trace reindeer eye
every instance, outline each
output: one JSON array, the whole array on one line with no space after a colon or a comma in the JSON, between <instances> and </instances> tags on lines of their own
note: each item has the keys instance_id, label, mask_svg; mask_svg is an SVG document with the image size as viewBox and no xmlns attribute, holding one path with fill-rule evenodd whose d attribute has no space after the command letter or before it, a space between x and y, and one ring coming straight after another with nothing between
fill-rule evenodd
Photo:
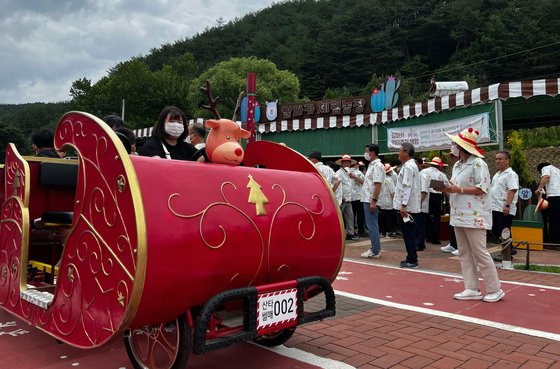
<instances>
[{"instance_id":1,"label":"reindeer eye","mask_svg":"<svg viewBox=\"0 0 560 369\"><path fill-rule=\"evenodd\" d=\"M226 139L229 140L230 140L230 136L226 136Z\"/></svg>"}]
</instances>

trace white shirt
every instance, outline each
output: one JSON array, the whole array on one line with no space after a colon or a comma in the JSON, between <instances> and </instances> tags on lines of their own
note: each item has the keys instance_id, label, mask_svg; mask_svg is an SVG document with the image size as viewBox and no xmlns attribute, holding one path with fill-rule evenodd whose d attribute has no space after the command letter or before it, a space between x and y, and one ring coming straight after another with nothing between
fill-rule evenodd
<instances>
[{"instance_id":1,"label":"white shirt","mask_svg":"<svg viewBox=\"0 0 560 369\"><path fill-rule=\"evenodd\" d=\"M393 208L393 199L395 192L395 185L392 176L386 176L386 177L381 189L378 201L378 204L380 208L385 210L389 210Z\"/></svg>"},{"instance_id":2,"label":"white shirt","mask_svg":"<svg viewBox=\"0 0 560 369\"><path fill-rule=\"evenodd\" d=\"M379 183L383 184L385 179L385 169L383 164L381 163L380 159L376 159L370 163L366 172L362 189L360 201L363 202L370 203L372 199L373 193L374 184Z\"/></svg>"},{"instance_id":3,"label":"white shirt","mask_svg":"<svg viewBox=\"0 0 560 369\"><path fill-rule=\"evenodd\" d=\"M477 187L483 190L483 195L475 195L455 193L450 194L450 226L483 229L492 229L492 221L491 208L489 194L491 181L487 165L483 159L471 155L466 162L458 161L454 164L452 175L451 182L460 187Z\"/></svg>"},{"instance_id":4,"label":"white shirt","mask_svg":"<svg viewBox=\"0 0 560 369\"><path fill-rule=\"evenodd\" d=\"M205 147L205 143L199 143L195 145L194 145L197 150Z\"/></svg>"},{"instance_id":5,"label":"white shirt","mask_svg":"<svg viewBox=\"0 0 560 369\"><path fill-rule=\"evenodd\" d=\"M349 167L345 168L341 167L335 174L341 179L341 183L339 187L341 189L341 193L342 197L341 200L347 201L351 201L352 193L352 184L354 180L348 176L351 169Z\"/></svg>"},{"instance_id":6,"label":"white shirt","mask_svg":"<svg viewBox=\"0 0 560 369\"><path fill-rule=\"evenodd\" d=\"M549 165L542 168L541 172L543 176L547 175L550 176L549 182L546 184L545 188L547 197L560 196L560 170L553 165Z\"/></svg>"},{"instance_id":7,"label":"white shirt","mask_svg":"<svg viewBox=\"0 0 560 369\"><path fill-rule=\"evenodd\" d=\"M510 205L509 214L514 216L516 213L516 206L518 197L519 181L518 176L511 167L509 167L501 172L497 172L492 179L491 186L491 210L502 212L504 206L506 202L509 190L516 190L513 201Z\"/></svg>"},{"instance_id":8,"label":"white shirt","mask_svg":"<svg viewBox=\"0 0 560 369\"><path fill-rule=\"evenodd\" d=\"M354 201L360 201L361 197L361 192L363 184L358 181L354 179L352 181L352 196L351 200ZM356 177L362 180L364 180L365 177L363 173L358 169L352 168L351 171Z\"/></svg>"},{"instance_id":9,"label":"white shirt","mask_svg":"<svg viewBox=\"0 0 560 369\"><path fill-rule=\"evenodd\" d=\"M429 213L429 198L431 193L441 194L441 191L437 191L432 188L430 188L430 184L431 180L436 180L441 181L447 186L449 182L446 175L441 171L434 166L430 166L419 173L423 175L422 192L428 192L422 204L422 213Z\"/></svg>"},{"instance_id":10,"label":"white shirt","mask_svg":"<svg viewBox=\"0 0 560 369\"><path fill-rule=\"evenodd\" d=\"M330 185L330 189L332 190L334 186L339 179L339 178L335 173L333 169L328 166L324 165L321 161L315 164L315 165L327 183Z\"/></svg>"},{"instance_id":11,"label":"white shirt","mask_svg":"<svg viewBox=\"0 0 560 369\"><path fill-rule=\"evenodd\" d=\"M421 190L421 195L423 194L422 193L426 193L423 202L421 197L421 212L426 214L429 213L429 185L430 181L427 177L426 169L424 169L419 171L420 179L421 187L420 185Z\"/></svg>"},{"instance_id":12,"label":"white shirt","mask_svg":"<svg viewBox=\"0 0 560 369\"><path fill-rule=\"evenodd\" d=\"M395 189L395 194L393 202L393 208L399 210L401 209L403 202L403 196L406 187L411 189L410 195L406 209L408 213L420 213L421 211L420 197L421 191L420 174L418 168L414 159L410 159L404 163L397 177L397 181Z\"/></svg>"}]
</instances>

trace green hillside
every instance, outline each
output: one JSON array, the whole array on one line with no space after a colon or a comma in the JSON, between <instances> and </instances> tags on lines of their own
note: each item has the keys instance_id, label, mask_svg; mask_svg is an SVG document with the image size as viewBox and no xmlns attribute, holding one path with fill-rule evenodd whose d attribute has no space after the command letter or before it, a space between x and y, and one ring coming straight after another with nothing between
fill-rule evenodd
<instances>
[{"instance_id":1,"label":"green hillside","mask_svg":"<svg viewBox=\"0 0 560 369\"><path fill-rule=\"evenodd\" d=\"M101 116L121 110L121 100L126 99L126 122L132 128L151 126L163 106L173 104L183 108L189 117L205 115L199 106L203 98L198 89L205 79L211 79L215 95L220 96L222 117L230 115L239 92L245 88L245 76L248 71L257 71L257 98L261 103L279 98L281 103L307 99L367 94L388 75L395 74L401 78L400 104L413 102L426 97L430 78L434 73L438 80L467 80L472 87L498 82L559 76L560 66L560 0L300 0L282 2L225 24L220 21L199 34L152 49L147 55L122 62L110 69L105 77L92 85L90 76L84 76L73 83L71 91L72 102L56 104L0 105L0 129L14 129L26 138L35 130L54 124L65 111L72 109L82 110Z\"/></svg>"}]
</instances>

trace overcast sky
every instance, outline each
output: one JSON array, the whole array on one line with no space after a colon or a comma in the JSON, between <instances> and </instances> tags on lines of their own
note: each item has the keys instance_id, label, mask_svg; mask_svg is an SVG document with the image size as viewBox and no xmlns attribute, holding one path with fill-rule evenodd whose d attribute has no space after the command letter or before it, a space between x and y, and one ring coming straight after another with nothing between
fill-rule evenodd
<instances>
[{"instance_id":1,"label":"overcast sky","mask_svg":"<svg viewBox=\"0 0 560 369\"><path fill-rule=\"evenodd\" d=\"M217 24L216 20L221 17L226 21L269 6L279 0L30 0L0 0L0 104L14 104L34 102L56 102L70 99L69 92L72 82L83 77L91 79L94 84L106 71L117 63L138 55L146 55L151 48L158 48L161 44L173 42L193 35Z\"/></svg>"}]
</instances>

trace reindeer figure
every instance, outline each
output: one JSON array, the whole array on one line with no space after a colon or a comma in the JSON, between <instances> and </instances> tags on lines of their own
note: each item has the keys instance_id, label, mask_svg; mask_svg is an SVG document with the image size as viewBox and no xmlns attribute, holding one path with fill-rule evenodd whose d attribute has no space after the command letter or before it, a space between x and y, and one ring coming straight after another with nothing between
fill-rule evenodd
<instances>
[{"instance_id":1,"label":"reindeer figure","mask_svg":"<svg viewBox=\"0 0 560 369\"><path fill-rule=\"evenodd\" d=\"M249 138L251 134L249 131L240 128L238 124L232 120L222 119L219 114L217 108L217 102L220 97L212 98L210 83L207 79L206 86L201 87L201 91L208 97L209 105L204 105L204 107L213 113L218 118L214 120L210 119L205 122L205 127L210 130L206 140L205 150L207 158L213 163L217 163L234 165L238 165L243 161L244 155L244 151L240 144L241 138Z\"/></svg>"}]
</instances>

